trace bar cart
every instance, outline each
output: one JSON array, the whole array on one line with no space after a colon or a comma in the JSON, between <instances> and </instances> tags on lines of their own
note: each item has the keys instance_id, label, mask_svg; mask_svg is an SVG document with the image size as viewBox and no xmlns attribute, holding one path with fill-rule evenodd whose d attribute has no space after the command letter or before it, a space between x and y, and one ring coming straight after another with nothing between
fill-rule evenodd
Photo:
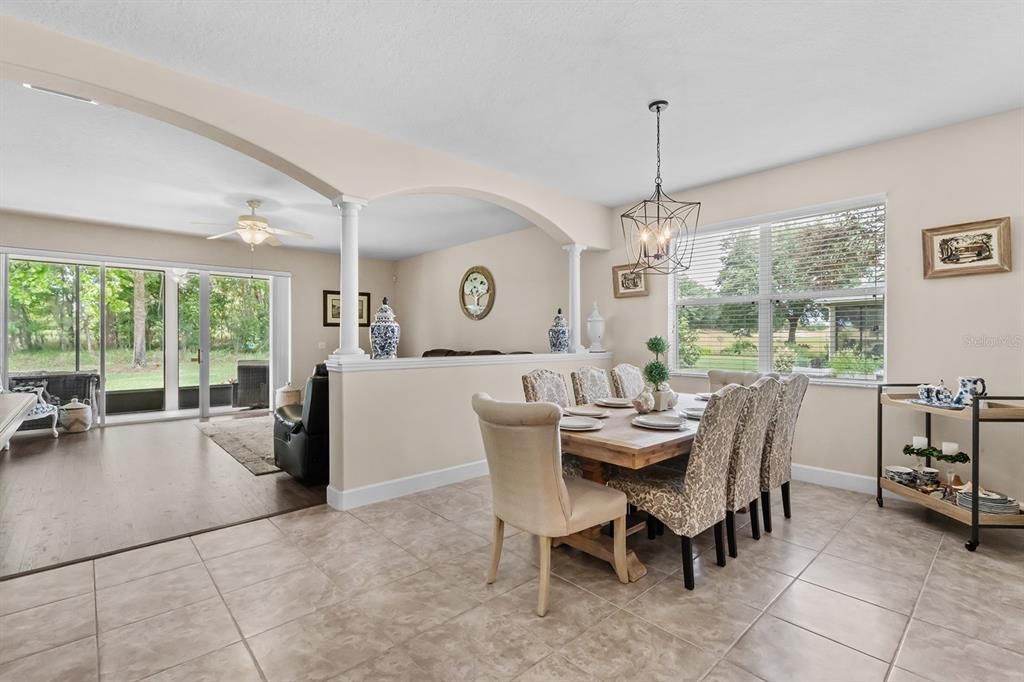
<instances>
[{"instance_id":1,"label":"bar cart","mask_svg":"<svg viewBox=\"0 0 1024 682\"><path fill-rule=\"evenodd\" d=\"M953 410L912 402L917 397L916 388L920 383L882 383L877 386L877 491L876 500L879 507L883 506L883 490L887 490L942 514L970 527L970 540L964 544L967 550L974 552L980 543L981 528L1011 528L1024 529L1024 513L1010 514L992 514L980 512L980 425L987 422L1012 423L1024 423L1024 403L1014 404L1001 401L1024 401L1024 396L980 396L975 398L972 405L961 410ZM883 477L883 407L895 407L924 414L926 439L931 447L932 415L948 418L971 421L971 473L973 489L971 510L966 509L946 500L934 498L913 488ZM913 393L889 392L889 389L915 389ZM925 465L931 467L931 457L925 457ZM1019 445L1024 455L1024 441Z\"/></svg>"}]
</instances>

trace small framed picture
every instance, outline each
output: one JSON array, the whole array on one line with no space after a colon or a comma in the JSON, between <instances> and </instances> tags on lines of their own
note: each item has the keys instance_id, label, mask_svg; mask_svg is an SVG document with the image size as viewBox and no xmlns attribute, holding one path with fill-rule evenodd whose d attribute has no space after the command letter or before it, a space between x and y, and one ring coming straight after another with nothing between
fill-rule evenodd
<instances>
[{"instance_id":1,"label":"small framed picture","mask_svg":"<svg viewBox=\"0 0 1024 682\"><path fill-rule=\"evenodd\" d=\"M340 327L341 303L340 292L336 290L323 290L323 327ZM360 327L370 327L370 292L360 292L358 299L358 318Z\"/></svg>"},{"instance_id":2,"label":"small framed picture","mask_svg":"<svg viewBox=\"0 0 1024 682\"><path fill-rule=\"evenodd\" d=\"M926 229L922 230L923 244L923 266L925 278L933 278L1003 272L1009 272L1012 268L1010 228L1010 217L994 219Z\"/></svg>"},{"instance_id":3,"label":"small framed picture","mask_svg":"<svg viewBox=\"0 0 1024 682\"><path fill-rule=\"evenodd\" d=\"M618 266L613 266L613 293L616 298L647 296L649 292L647 285L646 275L641 271L633 271L633 266L629 265L622 265Z\"/></svg>"}]
</instances>

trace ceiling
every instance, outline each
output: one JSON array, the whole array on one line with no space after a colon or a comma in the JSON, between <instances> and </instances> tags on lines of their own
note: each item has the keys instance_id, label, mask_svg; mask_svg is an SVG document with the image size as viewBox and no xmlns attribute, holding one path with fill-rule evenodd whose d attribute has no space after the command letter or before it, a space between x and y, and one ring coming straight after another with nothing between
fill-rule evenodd
<instances>
[{"instance_id":1,"label":"ceiling","mask_svg":"<svg viewBox=\"0 0 1024 682\"><path fill-rule=\"evenodd\" d=\"M396 138L509 171L578 196L614 207L650 192L654 170L654 121L645 104L656 97L671 100L663 122L664 176L668 188L689 187L851 147L1024 106L1024 4L1019 0L793 0L769 3L758 0L653 2L640 0L519 2L305 0L301 3L215 0L203 2L4 0L4 12L195 75Z\"/></svg>"},{"instance_id":2,"label":"ceiling","mask_svg":"<svg viewBox=\"0 0 1024 682\"><path fill-rule=\"evenodd\" d=\"M107 106L95 106L25 89L20 84L0 81L0 208L204 236L227 231L238 215L248 211L244 201L253 197L265 201L259 212L275 226L311 233L314 241L285 239L288 246L338 252L340 214L324 197L268 166L205 138L144 116ZM393 260L529 227L529 222L509 210L477 199L440 195L407 195L382 198L362 210L359 249L364 256ZM226 227L196 225L192 222L228 223Z\"/></svg>"}]
</instances>

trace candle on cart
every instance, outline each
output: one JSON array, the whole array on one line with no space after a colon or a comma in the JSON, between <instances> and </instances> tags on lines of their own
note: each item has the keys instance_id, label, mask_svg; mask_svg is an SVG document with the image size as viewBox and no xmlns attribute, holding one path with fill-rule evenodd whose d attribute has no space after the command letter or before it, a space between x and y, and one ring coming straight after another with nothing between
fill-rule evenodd
<instances>
[{"instance_id":1,"label":"candle on cart","mask_svg":"<svg viewBox=\"0 0 1024 682\"><path fill-rule=\"evenodd\" d=\"M923 436L914 436L912 440L912 444L913 448L918 449L922 449L928 447L928 439Z\"/></svg>"},{"instance_id":2,"label":"candle on cart","mask_svg":"<svg viewBox=\"0 0 1024 682\"><path fill-rule=\"evenodd\" d=\"M960 449L958 443L952 442L943 442L941 447L943 455L955 455L959 453Z\"/></svg>"}]
</instances>

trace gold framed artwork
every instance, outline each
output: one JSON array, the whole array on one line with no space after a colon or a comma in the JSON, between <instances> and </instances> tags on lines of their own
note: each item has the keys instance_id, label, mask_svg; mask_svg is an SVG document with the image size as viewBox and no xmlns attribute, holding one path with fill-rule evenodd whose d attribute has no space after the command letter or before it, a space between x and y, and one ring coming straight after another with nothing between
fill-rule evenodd
<instances>
[{"instance_id":1,"label":"gold framed artwork","mask_svg":"<svg viewBox=\"0 0 1024 682\"><path fill-rule=\"evenodd\" d=\"M613 284L613 293L615 298L637 297L649 295L646 274L641 271L634 272L631 265L612 266Z\"/></svg>"},{"instance_id":2,"label":"gold framed artwork","mask_svg":"<svg viewBox=\"0 0 1024 682\"><path fill-rule=\"evenodd\" d=\"M339 290L323 290L323 327L340 327L341 298ZM360 292L358 298L358 319L360 327L370 327L370 292Z\"/></svg>"},{"instance_id":3,"label":"gold framed artwork","mask_svg":"<svg viewBox=\"0 0 1024 682\"><path fill-rule=\"evenodd\" d=\"M1012 269L1010 222L1009 216L995 219L924 229L922 235L924 278L930 278L1008 272Z\"/></svg>"},{"instance_id":4,"label":"gold framed artwork","mask_svg":"<svg viewBox=\"0 0 1024 682\"><path fill-rule=\"evenodd\" d=\"M465 315L472 320L482 320L489 314L493 307L496 294L496 287L494 277L486 267L480 266L473 266L466 271L460 283L458 296L460 308Z\"/></svg>"}]
</instances>

